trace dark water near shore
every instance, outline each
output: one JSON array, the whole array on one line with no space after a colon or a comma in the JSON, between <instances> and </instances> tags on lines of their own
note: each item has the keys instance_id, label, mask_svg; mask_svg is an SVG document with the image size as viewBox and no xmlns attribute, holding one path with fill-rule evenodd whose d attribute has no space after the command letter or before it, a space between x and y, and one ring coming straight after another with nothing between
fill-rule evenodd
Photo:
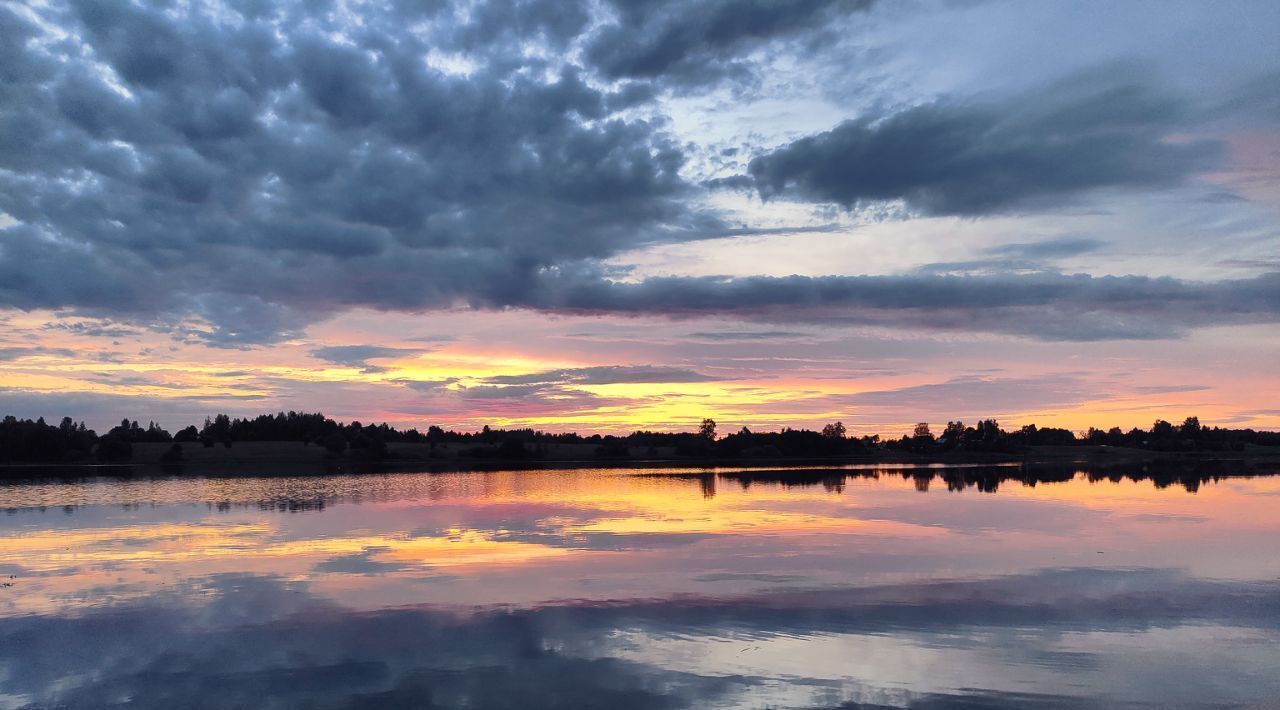
<instances>
[{"instance_id":1,"label":"dark water near shore","mask_svg":"<svg viewBox=\"0 0 1280 710\"><path fill-rule=\"evenodd\" d=\"M0 707L285 707L654 708L775 707L1159 707L1280 706L1280 476L1233 477L1229 466L1206 474L1158 470L1031 475L1017 467L897 469L601 469L253 478L101 478L0 484Z\"/></svg>"}]
</instances>

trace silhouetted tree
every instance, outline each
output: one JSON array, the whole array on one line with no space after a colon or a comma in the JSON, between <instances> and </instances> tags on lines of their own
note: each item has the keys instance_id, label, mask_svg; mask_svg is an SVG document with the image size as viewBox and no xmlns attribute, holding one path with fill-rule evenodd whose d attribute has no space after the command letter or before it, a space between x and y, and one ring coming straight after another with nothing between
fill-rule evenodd
<instances>
[{"instance_id":1,"label":"silhouetted tree","mask_svg":"<svg viewBox=\"0 0 1280 710\"><path fill-rule=\"evenodd\" d=\"M945 440L946 444L953 447L962 443L964 438L965 430L965 425L960 421L949 421L939 441Z\"/></svg>"},{"instance_id":2,"label":"silhouetted tree","mask_svg":"<svg viewBox=\"0 0 1280 710\"><path fill-rule=\"evenodd\" d=\"M1200 437L1202 429L1199 419L1195 416L1191 416L1186 418L1180 428L1180 431L1183 436L1195 439Z\"/></svg>"},{"instance_id":3,"label":"silhouetted tree","mask_svg":"<svg viewBox=\"0 0 1280 710\"><path fill-rule=\"evenodd\" d=\"M68 417L63 418L58 427L47 425L42 417L35 420L20 420L12 416L6 416L0 422L0 462L74 461L88 456L93 449L98 437L93 431L87 429L83 422L76 423Z\"/></svg>"},{"instance_id":4,"label":"silhouetted tree","mask_svg":"<svg viewBox=\"0 0 1280 710\"><path fill-rule=\"evenodd\" d=\"M716 423L713 419L705 418L701 423L697 434L704 439L713 440L716 438Z\"/></svg>"}]
</instances>

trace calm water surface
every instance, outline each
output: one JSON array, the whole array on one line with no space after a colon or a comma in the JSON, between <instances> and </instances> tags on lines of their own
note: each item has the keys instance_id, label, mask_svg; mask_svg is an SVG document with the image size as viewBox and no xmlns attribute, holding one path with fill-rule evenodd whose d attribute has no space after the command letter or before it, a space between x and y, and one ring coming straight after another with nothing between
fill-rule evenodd
<instances>
[{"instance_id":1,"label":"calm water surface","mask_svg":"<svg viewBox=\"0 0 1280 710\"><path fill-rule=\"evenodd\" d=\"M37 481L0 485L0 707L406 707L555 708L873 707L1280 706L1280 476L1196 477L1179 483L1161 472L1054 473L1050 482L1015 468L713 470L621 469L297 477Z\"/></svg>"}]
</instances>

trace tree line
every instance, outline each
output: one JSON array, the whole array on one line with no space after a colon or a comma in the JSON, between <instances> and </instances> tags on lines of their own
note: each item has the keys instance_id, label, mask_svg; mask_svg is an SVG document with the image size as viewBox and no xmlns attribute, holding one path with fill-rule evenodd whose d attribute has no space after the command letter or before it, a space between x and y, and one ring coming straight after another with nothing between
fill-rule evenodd
<instances>
[{"instance_id":1,"label":"tree line","mask_svg":"<svg viewBox=\"0 0 1280 710\"><path fill-rule=\"evenodd\" d=\"M853 436L842 422L831 423L818 430L784 428L778 431L758 432L746 428L721 437L713 420L705 418L697 430L689 432L638 431L625 436L544 432L529 428L501 429L485 426L477 432L446 431L440 427L398 429L387 424L340 423L321 414L290 411L238 419L222 413L205 419L202 426L190 425L172 434L154 421L143 427L138 421L126 419L102 435L65 416L57 426L7 415L0 423L0 463L78 461L88 459L107 461L129 460L135 443L198 443L206 447L229 446L238 441L290 441L319 446L336 455L350 451L374 458L386 457L389 444L404 442L432 445L463 444L469 456L505 459L538 458L550 444L592 445L598 458L628 458L670 450L682 457L766 458L771 457L823 457L863 453L877 449L927 454L957 451L1015 453L1031 446L1101 445L1159 451L1241 451L1245 445L1280 446L1280 432L1202 426L1197 417L1187 417L1180 426L1158 419L1150 429L1091 428L1079 435L1067 429L1029 425L1007 432L993 419L985 419L972 426L953 420L936 437L927 423L917 424L909 436L883 439L877 435ZM166 455L170 461L181 461L182 446L172 446Z\"/></svg>"},{"instance_id":2,"label":"tree line","mask_svg":"<svg viewBox=\"0 0 1280 710\"><path fill-rule=\"evenodd\" d=\"M934 436L928 423L917 423L912 434L886 443L887 448L921 452L938 452L956 450L992 452L1015 452L1030 446L1076 446L1081 445L1123 447L1163 452L1225 451L1241 451L1245 445L1280 446L1280 432L1202 426L1198 417L1190 416L1180 426L1158 418L1148 430L1135 427L1126 431L1116 426L1106 430L1092 427L1079 435L1065 428L1041 427L1031 423L1013 431L1005 431L992 419L982 420L975 426L968 426L958 421L949 422L941 435Z\"/></svg>"}]
</instances>

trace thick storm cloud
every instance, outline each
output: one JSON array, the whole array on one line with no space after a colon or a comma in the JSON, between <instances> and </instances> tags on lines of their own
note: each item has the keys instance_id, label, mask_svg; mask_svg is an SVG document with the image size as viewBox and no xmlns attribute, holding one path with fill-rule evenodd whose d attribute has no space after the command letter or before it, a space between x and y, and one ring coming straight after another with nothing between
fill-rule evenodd
<instances>
[{"instance_id":1,"label":"thick storm cloud","mask_svg":"<svg viewBox=\"0 0 1280 710\"><path fill-rule=\"evenodd\" d=\"M224 5L216 12L167 10L121 1L56 5L44 14L2 9L4 93L0 113L0 209L19 223L7 230L0 258L0 303L21 308L64 307L147 316L162 313L194 314L222 327L209 336L226 340L257 339L306 323L313 312L360 302L393 308L446 305L475 289L515 290L541 267L566 260L605 256L688 228L681 150L655 123L621 116L635 92L595 88L573 67L507 55L511 31L534 32L533 43L560 31L528 6L513 15L507 33L449 25L443 43L495 41L472 54L480 63L465 75L432 68L433 25L420 30L392 12L344 21L336 11L297 16L304 8L288 4L272 15Z\"/></svg>"},{"instance_id":2,"label":"thick storm cloud","mask_svg":"<svg viewBox=\"0 0 1280 710\"><path fill-rule=\"evenodd\" d=\"M974 216L1032 207L1058 206L1096 188L1147 188L1173 185L1218 165L1224 148L1208 139L1174 140L1190 108L1182 102L1141 84L1113 83L1102 77L1091 76L1051 86L1043 91L986 103L938 101L887 115L871 115L847 121L826 132L806 137L751 160L748 183L765 196L788 196L851 207L887 200L900 200L926 214Z\"/></svg>"},{"instance_id":3,"label":"thick storm cloud","mask_svg":"<svg viewBox=\"0 0 1280 710\"><path fill-rule=\"evenodd\" d=\"M768 232L761 224L736 227L684 170L689 156L708 149L678 138L664 94L702 89L760 70L762 52L783 40L800 57L835 25L871 16L878 6L840 0L652 2L399 3L351 7L323 2L261 3L237 0L169 6L124 0L72 0L0 9L0 308L43 309L168 332L179 340L241 346L300 336L315 322L355 308L414 312L457 307L686 316L717 313L837 323L867 323L1004 332L1051 338L1159 337L1208 323L1276 320L1275 277L1216 284L1035 274L969 278L921 272L907 276L616 280L600 261L656 243ZM1152 188L1179 184L1221 164L1223 145L1189 131L1196 108L1129 73L1096 72L1025 94L940 98L899 109L864 112L832 129L759 154L735 180L761 193L850 206L897 200L922 213L973 216L1062 206L1099 187ZM1072 243L994 255L1007 259L1051 258L1091 250L1083 236Z\"/></svg>"}]
</instances>

